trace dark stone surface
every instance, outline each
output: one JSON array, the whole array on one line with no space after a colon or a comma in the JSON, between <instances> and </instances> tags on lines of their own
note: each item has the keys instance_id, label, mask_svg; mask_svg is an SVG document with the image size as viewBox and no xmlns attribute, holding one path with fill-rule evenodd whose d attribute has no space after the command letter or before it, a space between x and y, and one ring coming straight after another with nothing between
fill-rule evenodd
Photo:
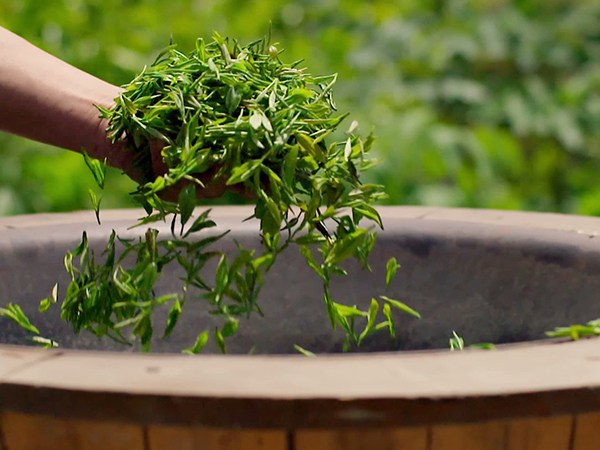
<instances>
[{"instance_id":1,"label":"dark stone surface","mask_svg":"<svg viewBox=\"0 0 600 450\"><path fill-rule=\"evenodd\" d=\"M350 276L334 280L332 291L334 301L366 307L372 297L383 294L402 301L421 312L422 321L395 311L398 339L392 340L384 331L367 340L360 351L378 351L447 348L453 329L469 343L485 342L504 343L540 339L552 327L585 322L600 316L600 239L575 232L466 222L411 219L384 216L385 231L380 233L371 258L373 273L362 271L354 264L346 265ZM110 222L101 226L78 223L0 231L0 306L12 301L19 303L44 335L55 339L65 348L76 348L133 351L107 339L99 341L87 331L76 337L68 325L60 321L56 306L44 315L37 312L39 301L48 295L54 283L59 280L62 298L67 280L62 263L65 251L76 246L85 227L93 245L101 249L113 227L123 234L131 222ZM231 353L247 353L254 344L258 353L293 353L293 343L316 352L341 352L343 334L332 332L325 310L319 278L308 268L296 248L290 248L269 273L260 301L265 317L255 316L240 323L239 335L227 342ZM175 333L166 341L157 339L152 349L157 352L177 352L192 345L199 332L213 328L215 323L202 300L190 298ZM235 217L221 217L214 215L220 227L234 231L219 243L218 250L234 252L234 236L242 245L260 248L256 228L251 222L243 224ZM3 318L0 322L0 343L23 344L25 333L10 321ZM385 263L393 255L401 266L389 290L385 290ZM178 288L177 273L168 267L159 285L159 294ZM166 311L156 317L157 336L164 323ZM134 235L140 231L125 232Z\"/></svg>"}]
</instances>

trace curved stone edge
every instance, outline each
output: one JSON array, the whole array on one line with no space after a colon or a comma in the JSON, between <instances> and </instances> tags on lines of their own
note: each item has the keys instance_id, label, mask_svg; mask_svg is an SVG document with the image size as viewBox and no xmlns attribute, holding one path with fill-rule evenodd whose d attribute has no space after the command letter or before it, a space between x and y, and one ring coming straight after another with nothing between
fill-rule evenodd
<instances>
[{"instance_id":1,"label":"curved stone edge","mask_svg":"<svg viewBox=\"0 0 600 450\"><path fill-rule=\"evenodd\" d=\"M21 229L77 223L97 225L97 223L94 212L90 210L84 210L65 213L47 213L0 217L0 230ZM146 212L142 209L135 209L121 209L101 210L100 215L102 223L121 222L129 222L132 226L136 220L146 216ZM207 209L212 209L219 217L249 217L253 212L254 208L250 206L216 206L214 207L199 207L196 211L203 211Z\"/></svg>"},{"instance_id":2,"label":"curved stone edge","mask_svg":"<svg viewBox=\"0 0 600 450\"><path fill-rule=\"evenodd\" d=\"M381 206L377 208L383 215L392 218L478 223L530 228L568 231L593 237L600 236L600 218L589 216L536 212L481 209L415 206ZM76 211L68 213L53 213L0 217L0 231L4 229L18 229L72 223L85 223L96 224L96 219L93 211ZM115 209L101 211L102 222L125 221L133 221L146 215L142 209ZM227 206L199 207L198 212L211 208L218 217L245 218L253 214L253 206Z\"/></svg>"}]
</instances>

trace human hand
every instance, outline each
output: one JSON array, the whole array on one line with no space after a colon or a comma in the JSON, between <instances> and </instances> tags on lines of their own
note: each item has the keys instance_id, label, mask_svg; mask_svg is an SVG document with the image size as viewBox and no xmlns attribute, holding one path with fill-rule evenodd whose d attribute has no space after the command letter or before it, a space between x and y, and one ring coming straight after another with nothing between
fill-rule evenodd
<instances>
[{"instance_id":1,"label":"human hand","mask_svg":"<svg viewBox=\"0 0 600 450\"><path fill-rule=\"evenodd\" d=\"M106 160L107 164L120 170L138 184L147 181L148 177L143 174L140 169L133 167L135 153L127 149L127 136L123 136L117 142L113 143L108 139L106 132L108 125L107 120L97 117L97 131L96 144L92 146L94 151L90 153L93 157L102 160ZM198 185L197 193L198 199L213 199L221 197L227 192L234 192L246 199L254 199L255 197L252 193L245 189L243 183L227 186L227 176L217 176L220 166L214 166L207 171L197 175L198 180L203 184L203 188ZM158 140L151 140L149 146L152 176L155 177L167 175L169 169L162 155L164 143ZM177 202L182 189L193 182L186 180L182 180L175 185L168 187L158 192L159 197L166 201ZM114 105L115 99L123 89L112 86L96 104L110 110Z\"/></svg>"},{"instance_id":2,"label":"human hand","mask_svg":"<svg viewBox=\"0 0 600 450\"><path fill-rule=\"evenodd\" d=\"M123 89L92 76L42 51L16 35L0 27L0 130L77 152L85 151L88 155L122 171L138 183L144 182L144 175L133 167L134 153L126 150L125 140L121 139L114 143L109 140L106 131L109 122L99 117L98 106L110 109ZM230 189L241 193L241 186L227 187L225 179L215 179L217 168L198 177L206 187L197 191L200 198L218 198ZM162 146L155 143L150 146L153 176L163 175L168 171L160 153ZM186 184L181 183L161 193L165 199L177 201L179 190Z\"/></svg>"},{"instance_id":3,"label":"human hand","mask_svg":"<svg viewBox=\"0 0 600 450\"><path fill-rule=\"evenodd\" d=\"M244 184L238 184L230 186L226 186L227 178L223 176L216 177L221 166L214 166L196 177L204 184L204 188L199 187L196 191L199 199L212 199L221 197L228 191L235 192L247 199L255 198L252 194L244 188ZM160 141L152 141L150 146L152 169L155 176L161 176L168 173L168 165L163 161L162 152L164 146ZM159 193L159 196L165 200L176 202L180 191L192 182L187 180L182 180L174 186L166 188Z\"/></svg>"}]
</instances>

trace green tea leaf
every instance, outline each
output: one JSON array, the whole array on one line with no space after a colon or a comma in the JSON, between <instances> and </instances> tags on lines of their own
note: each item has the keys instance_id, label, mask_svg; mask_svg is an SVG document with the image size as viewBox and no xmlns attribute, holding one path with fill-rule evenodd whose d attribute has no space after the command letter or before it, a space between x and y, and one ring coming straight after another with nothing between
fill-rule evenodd
<instances>
[{"instance_id":1,"label":"green tea leaf","mask_svg":"<svg viewBox=\"0 0 600 450\"><path fill-rule=\"evenodd\" d=\"M44 348L55 348L60 347L58 343L50 339L45 338L38 336L34 336L30 338L32 342L43 347Z\"/></svg>"},{"instance_id":2,"label":"green tea leaf","mask_svg":"<svg viewBox=\"0 0 600 450\"><path fill-rule=\"evenodd\" d=\"M450 338L449 343L451 351L459 350L463 350L464 348L464 341L454 330L453 332L453 336L454 337Z\"/></svg>"},{"instance_id":3,"label":"green tea leaf","mask_svg":"<svg viewBox=\"0 0 600 450\"><path fill-rule=\"evenodd\" d=\"M215 328L214 335L215 341L217 345L223 354L227 353L226 345L224 339L224 337L221 332L218 328Z\"/></svg>"},{"instance_id":4,"label":"green tea leaf","mask_svg":"<svg viewBox=\"0 0 600 450\"><path fill-rule=\"evenodd\" d=\"M199 37L196 41L196 48L197 54L202 62L206 59L206 45L203 39Z\"/></svg>"},{"instance_id":5,"label":"green tea leaf","mask_svg":"<svg viewBox=\"0 0 600 450\"><path fill-rule=\"evenodd\" d=\"M368 313L360 310L354 306L348 306L334 302L333 305L337 314L342 317L367 317Z\"/></svg>"},{"instance_id":6,"label":"green tea leaf","mask_svg":"<svg viewBox=\"0 0 600 450\"><path fill-rule=\"evenodd\" d=\"M249 122L252 128L256 129L257 130L262 126L263 122L262 118L262 114L256 111L254 111L250 117Z\"/></svg>"},{"instance_id":7,"label":"green tea leaf","mask_svg":"<svg viewBox=\"0 0 600 450\"><path fill-rule=\"evenodd\" d=\"M207 228L211 228L216 226L215 222L207 219L207 214L203 214L197 217L184 235L184 238L190 234L195 233L202 230Z\"/></svg>"},{"instance_id":8,"label":"green tea leaf","mask_svg":"<svg viewBox=\"0 0 600 450\"><path fill-rule=\"evenodd\" d=\"M347 335L347 337L351 338L353 342L358 343L358 341L354 329L355 317L345 317L338 314L336 317L336 322L343 328Z\"/></svg>"},{"instance_id":9,"label":"green tea leaf","mask_svg":"<svg viewBox=\"0 0 600 450\"><path fill-rule=\"evenodd\" d=\"M171 334L175 327L177 323L182 312L182 305L180 301L176 300L173 304L169 312L167 320L167 324L164 332L163 339L167 338Z\"/></svg>"},{"instance_id":10,"label":"green tea leaf","mask_svg":"<svg viewBox=\"0 0 600 450\"><path fill-rule=\"evenodd\" d=\"M266 253L266 254L254 260L252 264L255 270L259 270L262 267L269 267L273 264L275 256L271 253Z\"/></svg>"},{"instance_id":11,"label":"green tea leaf","mask_svg":"<svg viewBox=\"0 0 600 450\"><path fill-rule=\"evenodd\" d=\"M153 329L150 314L144 314L135 326L133 331L134 335L139 337L145 351L149 351L148 344L149 344L153 334Z\"/></svg>"},{"instance_id":12,"label":"green tea leaf","mask_svg":"<svg viewBox=\"0 0 600 450\"><path fill-rule=\"evenodd\" d=\"M98 198L93 190L90 189L89 192L90 197L97 221L99 225L101 224L100 215L100 206L102 198Z\"/></svg>"},{"instance_id":13,"label":"green tea leaf","mask_svg":"<svg viewBox=\"0 0 600 450\"><path fill-rule=\"evenodd\" d=\"M367 204L363 204L353 208L353 212L374 221L383 230L383 223L379 214L376 209L371 206Z\"/></svg>"},{"instance_id":14,"label":"green tea leaf","mask_svg":"<svg viewBox=\"0 0 600 450\"><path fill-rule=\"evenodd\" d=\"M269 132L273 132L273 128L270 121L266 115L261 115L261 123L264 128Z\"/></svg>"},{"instance_id":15,"label":"green tea leaf","mask_svg":"<svg viewBox=\"0 0 600 450\"><path fill-rule=\"evenodd\" d=\"M0 316L6 317L14 321L20 326L25 329L35 334L40 334L39 330L34 326L32 325L30 321L19 306L12 303L10 303L4 308L0 308Z\"/></svg>"},{"instance_id":16,"label":"green tea leaf","mask_svg":"<svg viewBox=\"0 0 600 450\"><path fill-rule=\"evenodd\" d=\"M217 268L215 277L216 289L221 292L223 292L228 284L229 280L229 271L226 254L223 254L220 259Z\"/></svg>"},{"instance_id":17,"label":"green tea leaf","mask_svg":"<svg viewBox=\"0 0 600 450\"><path fill-rule=\"evenodd\" d=\"M383 313L385 318L386 316L390 337L395 338L396 337L394 328L394 324L393 317L390 305L386 303L386 304L383 305Z\"/></svg>"},{"instance_id":18,"label":"green tea leaf","mask_svg":"<svg viewBox=\"0 0 600 450\"><path fill-rule=\"evenodd\" d=\"M213 59L214 58L209 58L208 61L208 65L210 70L215 73L215 74L218 80L220 78L220 74L218 69Z\"/></svg>"},{"instance_id":19,"label":"green tea leaf","mask_svg":"<svg viewBox=\"0 0 600 450\"><path fill-rule=\"evenodd\" d=\"M228 114L232 115L240 104L242 97L236 90L234 86L231 86L227 93L226 100L226 105L228 112Z\"/></svg>"},{"instance_id":20,"label":"green tea leaf","mask_svg":"<svg viewBox=\"0 0 600 450\"><path fill-rule=\"evenodd\" d=\"M57 303L58 287L58 283L56 283L53 287L50 297L44 299L40 302L39 309L40 312L44 312L48 310L50 306L54 303Z\"/></svg>"},{"instance_id":21,"label":"green tea leaf","mask_svg":"<svg viewBox=\"0 0 600 450\"><path fill-rule=\"evenodd\" d=\"M53 303L55 303L57 302L58 290L58 283L56 283L53 287L51 292L51 296L50 298Z\"/></svg>"},{"instance_id":22,"label":"green tea leaf","mask_svg":"<svg viewBox=\"0 0 600 450\"><path fill-rule=\"evenodd\" d=\"M346 132L348 134L352 134L357 129L359 124L358 121L354 120L351 124Z\"/></svg>"},{"instance_id":23,"label":"green tea leaf","mask_svg":"<svg viewBox=\"0 0 600 450\"><path fill-rule=\"evenodd\" d=\"M348 160L350 157L352 153L352 151L351 138L348 138L345 145L344 154L345 159Z\"/></svg>"},{"instance_id":24,"label":"green tea leaf","mask_svg":"<svg viewBox=\"0 0 600 450\"><path fill-rule=\"evenodd\" d=\"M187 354L196 354L200 353L207 343L209 338L209 334L208 331L203 331L205 332L200 333L195 343L191 348L183 350L182 353Z\"/></svg>"},{"instance_id":25,"label":"green tea leaf","mask_svg":"<svg viewBox=\"0 0 600 450\"><path fill-rule=\"evenodd\" d=\"M310 249L303 244L300 248L300 252L304 257L309 267L318 274L321 278L325 279L325 275L321 267L316 261Z\"/></svg>"},{"instance_id":26,"label":"green tea leaf","mask_svg":"<svg viewBox=\"0 0 600 450\"><path fill-rule=\"evenodd\" d=\"M292 188L292 184L294 179L296 168L298 156L298 152L299 148L298 145L294 145L287 154L284 161L283 170L283 179L286 186Z\"/></svg>"},{"instance_id":27,"label":"green tea leaf","mask_svg":"<svg viewBox=\"0 0 600 450\"><path fill-rule=\"evenodd\" d=\"M48 310L52 303L51 303L50 299L46 298L41 301L38 308L40 312L44 312Z\"/></svg>"},{"instance_id":28,"label":"green tea leaf","mask_svg":"<svg viewBox=\"0 0 600 450\"><path fill-rule=\"evenodd\" d=\"M387 320L384 321L377 324L373 327L373 331L376 332L380 331L386 328L388 328L389 330L390 322Z\"/></svg>"},{"instance_id":29,"label":"green tea leaf","mask_svg":"<svg viewBox=\"0 0 600 450\"><path fill-rule=\"evenodd\" d=\"M307 350L297 345L294 345L294 347L297 351L305 356L312 357L316 356L314 353Z\"/></svg>"},{"instance_id":30,"label":"green tea leaf","mask_svg":"<svg viewBox=\"0 0 600 450\"><path fill-rule=\"evenodd\" d=\"M372 299L368 313L368 321L366 326L364 330L359 337L358 341L358 345L360 345L365 337L369 335L373 329L379 308L379 305L376 299Z\"/></svg>"},{"instance_id":31,"label":"green tea leaf","mask_svg":"<svg viewBox=\"0 0 600 450\"><path fill-rule=\"evenodd\" d=\"M497 347L493 344L491 343L480 343L476 344L472 344L467 347L471 348L488 350L493 350Z\"/></svg>"},{"instance_id":32,"label":"green tea leaf","mask_svg":"<svg viewBox=\"0 0 600 450\"><path fill-rule=\"evenodd\" d=\"M281 222L281 212L279 208L272 198L267 196L262 192L264 201L268 211L272 219L275 226L273 230L270 230L271 233L275 233L279 229Z\"/></svg>"},{"instance_id":33,"label":"green tea leaf","mask_svg":"<svg viewBox=\"0 0 600 450\"><path fill-rule=\"evenodd\" d=\"M324 301L326 305L328 315L333 330L335 331L336 327L337 320L337 315L335 306L333 301L329 293L328 286L326 286L324 294Z\"/></svg>"},{"instance_id":34,"label":"green tea leaf","mask_svg":"<svg viewBox=\"0 0 600 450\"><path fill-rule=\"evenodd\" d=\"M397 270L400 266L399 266L395 257L391 257L388 261L386 265L386 287L390 287L389 286Z\"/></svg>"},{"instance_id":35,"label":"green tea leaf","mask_svg":"<svg viewBox=\"0 0 600 450\"><path fill-rule=\"evenodd\" d=\"M114 328L117 329L125 328L133 325L137 325L144 317L144 314L139 314L139 315L132 317L130 317L114 325Z\"/></svg>"},{"instance_id":36,"label":"green tea leaf","mask_svg":"<svg viewBox=\"0 0 600 450\"><path fill-rule=\"evenodd\" d=\"M387 302L392 306L400 310L420 319L421 315L416 311L405 304L396 300L391 299L385 296L380 296L380 297L383 301Z\"/></svg>"},{"instance_id":37,"label":"green tea leaf","mask_svg":"<svg viewBox=\"0 0 600 450\"><path fill-rule=\"evenodd\" d=\"M294 242L299 245L309 245L313 244L322 243L326 241L327 240L324 236L320 235L310 234L306 234L295 239Z\"/></svg>"},{"instance_id":38,"label":"green tea leaf","mask_svg":"<svg viewBox=\"0 0 600 450\"><path fill-rule=\"evenodd\" d=\"M121 94L119 97L126 110L130 115L134 115L137 113L137 109L132 101L125 95Z\"/></svg>"},{"instance_id":39,"label":"green tea leaf","mask_svg":"<svg viewBox=\"0 0 600 450\"><path fill-rule=\"evenodd\" d=\"M196 189L195 185L190 184L180 191L179 198L180 213L181 223L182 227L187 223L193 213L194 209L196 205Z\"/></svg>"},{"instance_id":40,"label":"green tea leaf","mask_svg":"<svg viewBox=\"0 0 600 450\"><path fill-rule=\"evenodd\" d=\"M102 189L104 189L106 174L106 159L103 163L98 160L91 157L83 149L82 153L84 160L86 164L90 170L98 186Z\"/></svg>"},{"instance_id":41,"label":"green tea leaf","mask_svg":"<svg viewBox=\"0 0 600 450\"><path fill-rule=\"evenodd\" d=\"M309 136L303 133L296 133L294 136L299 145L307 151L309 155L316 159L317 161L321 161L324 159L325 155L319 147L315 145L313 139Z\"/></svg>"},{"instance_id":42,"label":"green tea leaf","mask_svg":"<svg viewBox=\"0 0 600 450\"><path fill-rule=\"evenodd\" d=\"M324 263L326 265L336 264L346 259L352 255L360 245L368 231L359 228L358 230L341 239L334 243L331 250L326 257Z\"/></svg>"},{"instance_id":43,"label":"green tea leaf","mask_svg":"<svg viewBox=\"0 0 600 450\"><path fill-rule=\"evenodd\" d=\"M239 322L237 319L231 318L224 324L224 325L221 331L222 336L225 337L230 337L236 334L239 326Z\"/></svg>"},{"instance_id":44,"label":"green tea leaf","mask_svg":"<svg viewBox=\"0 0 600 450\"><path fill-rule=\"evenodd\" d=\"M349 351L351 342L350 341L350 337L347 333L344 339L342 350L344 353Z\"/></svg>"},{"instance_id":45,"label":"green tea leaf","mask_svg":"<svg viewBox=\"0 0 600 450\"><path fill-rule=\"evenodd\" d=\"M309 99L313 96L313 92L307 89L302 88L298 88L291 91L287 99L287 103L300 103L304 102Z\"/></svg>"},{"instance_id":46,"label":"green tea leaf","mask_svg":"<svg viewBox=\"0 0 600 450\"><path fill-rule=\"evenodd\" d=\"M250 178L260 167L262 163L262 160L250 160L239 166L233 169L232 173L230 177L227 182L227 185L232 185L243 182Z\"/></svg>"},{"instance_id":47,"label":"green tea leaf","mask_svg":"<svg viewBox=\"0 0 600 450\"><path fill-rule=\"evenodd\" d=\"M149 190L151 193L155 193L159 192L163 190L167 187L167 180L162 176L158 176L153 182L149 184Z\"/></svg>"}]
</instances>

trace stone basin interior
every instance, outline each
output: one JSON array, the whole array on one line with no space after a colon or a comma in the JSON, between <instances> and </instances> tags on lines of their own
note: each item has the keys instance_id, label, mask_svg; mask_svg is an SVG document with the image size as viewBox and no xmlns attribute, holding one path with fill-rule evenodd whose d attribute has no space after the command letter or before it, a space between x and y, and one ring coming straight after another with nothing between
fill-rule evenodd
<instances>
[{"instance_id":1,"label":"stone basin interior","mask_svg":"<svg viewBox=\"0 0 600 450\"><path fill-rule=\"evenodd\" d=\"M448 349L448 342L454 330L469 344L488 342L499 344L543 339L546 331L558 326L587 322L600 316L600 241L572 232L469 223L384 217L385 231L379 233L371 258L372 273L360 269L357 264L346 264L349 276L335 279L331 293L336 302L367 308L371 298L383 294L406 303L423 314L421 321L395 310L396 340L383 331L366 339L359 352L435 349ZM65 251L76 246L84 229L88 231L91 247L102 249L113 227L122 235L138 235L140 229L126 231L131 222L113 221L101 226L77 223L1 231L0 236L0 305L17 302L44 336L55 339L62 348L69 348L137 352L136 348L127 347L105 338L100 341L87 331L75 336L68 324L61 322L57 306L44 314L37 312L39 301L47 296L55 282L60 282L59 299L63 295L68 279L62 264ZM241 321L238 335L227 340L229 353L245 354L254 346L256 354L295 354L294 343L316 353L342 352L343 333L332 331L326 313L320 279L309 269L296 248L290 248L268 274L259 302L266 317L255 316ZM155 337L152 352L178 352L192 345L199 333L221 323L208 314L205 301L190 299L173 335L167 340L160 340L167 310L155 316ZM233 237L245 247L260 247L256 224L242 222L237 218L219 218L217 213L218 232L225 228L233 231L215 247L234 255ZM27 334L9 319L1 319L0 344L25 344ZM156 293L162 294L179 289L178 272L169 266L162 277ZM401 266L389 289L385 289L385 264L394 255ZM218 353L211 340L204 352Z\"/></svg>"}]
</instances>

